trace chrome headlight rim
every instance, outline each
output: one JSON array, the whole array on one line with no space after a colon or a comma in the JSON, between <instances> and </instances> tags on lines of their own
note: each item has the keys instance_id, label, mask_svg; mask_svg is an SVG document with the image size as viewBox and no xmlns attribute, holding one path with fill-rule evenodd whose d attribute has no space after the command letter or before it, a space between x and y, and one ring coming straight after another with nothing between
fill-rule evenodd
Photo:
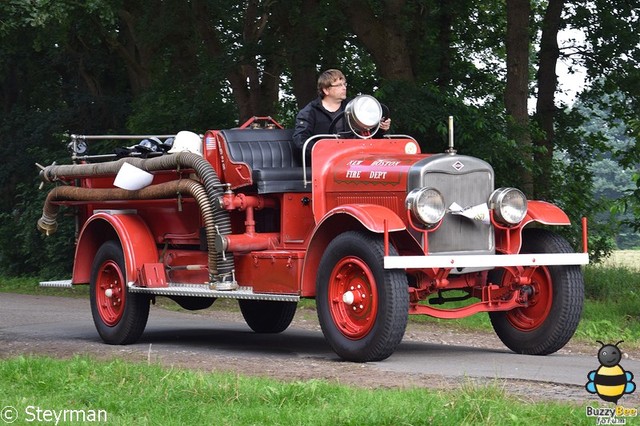
<instances>
[{"instance_id":1,"label":"chrome headlight rim","mask_svg":"<svg viewBox=\"0 0 640 426\"><path fill-rule=\"evenodd\" d=\"M440 191L431 187L423 187L412 190L406 197L406 207L411 213L412 217L428 228L435 228L442 220L446 213L446 208L444 198Z\"/></svg>"},{"instance_id":2,"label":"chrome headlight rim","mask_svg":"<svg viewBox=\"0 0 640 426\"><path fill-rule=\"evenodd\" d=\"M509 226L513 226L522 222L527 212L527 201L526 197L522 191L516 188L510 187L502 187L493 191L489 199L489 207L493 210L495 220L502 224Z\"/></svg>"}]
</instances>

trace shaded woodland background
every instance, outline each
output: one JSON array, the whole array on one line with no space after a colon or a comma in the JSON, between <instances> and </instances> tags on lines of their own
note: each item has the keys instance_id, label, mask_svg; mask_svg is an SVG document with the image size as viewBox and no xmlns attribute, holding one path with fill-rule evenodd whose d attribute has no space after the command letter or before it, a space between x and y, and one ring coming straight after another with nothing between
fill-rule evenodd
<instances>
[{"instance_id":1,"label":"shaded woodland background","mask_svg":"<svg viewBox=\"0 0 640 426\"><path fill-rule=\"evenodd\" d=\"M576 225L585 214L590 220L590 249L597 258L616 248L640 247L636 231L640 226L640 191L637 186L640 149L640 61L639 0L596 1L460 0L248 0L130 0L5 0L0 3L0 148L0 274L68 276L73 255L73 220L61 221L65 229L45 239L34 228L47 190L40 190L36 164L69 163L68 134L149 133L164 134L186 129L196 131L237 126L251 116L271 115L289 128L298 109L314 97L317 74L325 68L340 68L348 76L349 94L372 93L392 110L393 132L413 135L427 152L439 152L446 148L446 117L456 117L456 144L459 152L483 158L495 167L497 185L519 186L532 198L552 201L567 211ZM570 105L564 103L555 68L561 63L587 80L585 87ZM577 228L565 230L570 241L578 241Z\"/></svg>"}]
</instances>

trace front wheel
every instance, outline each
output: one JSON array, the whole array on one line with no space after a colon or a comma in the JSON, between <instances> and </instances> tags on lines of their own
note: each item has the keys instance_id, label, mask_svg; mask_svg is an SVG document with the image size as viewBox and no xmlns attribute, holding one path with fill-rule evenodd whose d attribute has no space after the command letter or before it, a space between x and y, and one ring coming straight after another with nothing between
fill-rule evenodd
<instances>
[{"instance_id":1,"label":"front wheel","mask_svg":"<svg viewBox=\"0 0 640 426\"><path fill-rule=\"evenodd\" d=\"M403 271L393 270L385 270L383 266L384 248L382 237L361 232L350 231L339 235L330 243L321 259L317 276L317 291L316 300L318 317L324 336L335 352L346 360L358 362L378 361L389 357L400 343L405 331L408 317L409 299L407 278ZM395 249L390 247L391 255L396 254Z\"/></svg>"},{"instance_id":2,"label":"front wheel","mask_svg":"<svg viewBox=\"0 0 640 426\"><path fill-rule=\"evenodd\" d=\"M576 331L581 315L584 298L584 284L581 268L577 265L562 265L558 266L540 266L534 272L531 283L531 293L528 306L504 312L490 312L490 320L497 335L508 348L517 353L536 355L545 355L553 353L565 346ZM570 253L574 251L565 239L547 230L534 228L524 231L522 253ZM493 282L505 285L513 281L513 276L505 270L497 270L491 274Z\"/></svg>"},{"instance_id":3,"label":"front wheel","mask_svg":"<svg viewBox=\"0 0 640 426\"><path fill-rule=\"evenodd\" d=\"M148 296L129 292L126 280L125 266L123 251L119 243L115 241L107 241L101 246L96 255L93 262L90 285L90 299L92 315L97 331L105 343L112 344L128 344L136 342L145 329L149 313L150 305Z\"/></svg>"}]
</instances>

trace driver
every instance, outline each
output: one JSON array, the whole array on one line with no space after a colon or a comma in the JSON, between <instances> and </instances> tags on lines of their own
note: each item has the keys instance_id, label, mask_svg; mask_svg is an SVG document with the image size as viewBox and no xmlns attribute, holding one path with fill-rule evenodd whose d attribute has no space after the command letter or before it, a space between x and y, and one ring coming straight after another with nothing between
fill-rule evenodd
<instances>
[{"instance_id":1,"label":"driver","mask_svg":"<svg viewBox=\"0 0 640 426\"><path fill-rule=\"evenodd\" d=\"M319 97L313 100L300 110L296 118L296 123L293 138L294 145L301 151L304 144L309 137L319 134L328 134L330 126L334 118L343 112L350 99L347 99L347 83L344 75L340 70L334 69L325 70L319 77L317 87ZM385 133L389 128L392 120L383 117L380 123L380 129L378 133ZM336 126L336 132L344 131L344 125L343 120L339 120Z\"/></svg>"}]
</instances>

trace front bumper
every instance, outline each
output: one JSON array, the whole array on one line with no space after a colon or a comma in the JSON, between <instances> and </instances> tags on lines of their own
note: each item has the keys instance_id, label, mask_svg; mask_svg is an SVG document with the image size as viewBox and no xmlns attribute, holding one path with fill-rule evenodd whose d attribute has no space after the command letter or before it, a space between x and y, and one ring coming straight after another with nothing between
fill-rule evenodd
<instances>
[{"instance_id":1,"label":"front bumper","mask_svg":"<svg viewBox=\"0 0 640 426\"><path fill-rule=\"evenodd\" d=\"M440 255L418 256L384 256L384 269L412 269L435 268L488 268L499 267L532 266L573 265L585 265L589 263L589 258L588 253L534 253L530 254L500 255Z\"/></svg>"}]
</instances>

